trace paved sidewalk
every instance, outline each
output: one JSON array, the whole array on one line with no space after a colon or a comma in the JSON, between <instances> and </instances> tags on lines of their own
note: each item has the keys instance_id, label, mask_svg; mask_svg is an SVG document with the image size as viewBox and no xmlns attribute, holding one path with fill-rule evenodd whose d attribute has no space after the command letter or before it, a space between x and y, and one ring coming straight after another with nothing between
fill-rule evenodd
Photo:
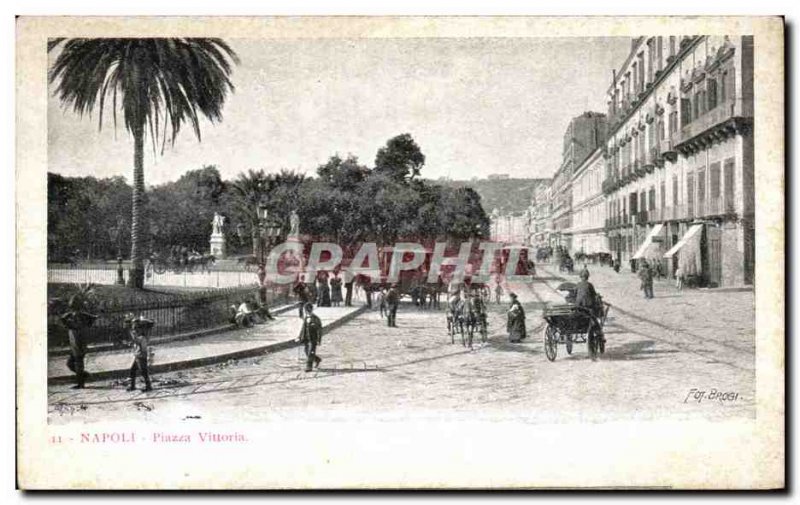
<instances>
[{"instance_id":1,"label":"paved sidewalk","mask_svg":"<svg viewBox=\"0 0 800 505\"><path fill-rule=\"evenodd\" d=\"M295 345L294 341L300 333L301 321L295 310L276 315L275 320L246 329L234 330L189 340L178 341L154 345L154 356L150 365L150 373L156 373L207 365L284 349ZM97 381L128 376L132 358L130 350L112 351L87 354L85 365L90 381ZM315 312L323 322L323 331L327 332L343 324L363 311L366 307L317 307ZM60 384L74 382L74 375L67 369L65 356L53 356L48 359L48 384Z\"/></svg>"}]
</instances>

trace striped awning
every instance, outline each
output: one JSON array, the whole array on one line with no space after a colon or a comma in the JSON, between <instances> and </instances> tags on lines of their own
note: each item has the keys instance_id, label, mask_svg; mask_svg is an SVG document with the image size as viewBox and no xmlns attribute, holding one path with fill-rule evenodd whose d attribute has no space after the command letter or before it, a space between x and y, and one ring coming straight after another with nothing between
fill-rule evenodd
<instances>
[{"instance_id":1,"label":"striped awning","mask_svg":"<svg viewBox=\"0 0 800 505\"><path fill-rule=\"evenodd\" d=\"M699 233L703 226L703 224L693 224L690 228L684 235L664 256L664 258L670 258L673 256L691 240L695 237L699 238L700 237Z\"/></svg>"},{"instance_id":2,"label":"striped awning","mask_svg":"<svg viewBox=\"0 0 800 505\"><path fill-rule=\"evenodd\" d=\"M639 259L643 258L650 249L654 247L658 247L658 243L654 242L653 238L658 236L662 232L663 228L663 224L660 223L655 225L647 236L642 244L633 256L632 259Z\"/></svg>"}]
</instances>

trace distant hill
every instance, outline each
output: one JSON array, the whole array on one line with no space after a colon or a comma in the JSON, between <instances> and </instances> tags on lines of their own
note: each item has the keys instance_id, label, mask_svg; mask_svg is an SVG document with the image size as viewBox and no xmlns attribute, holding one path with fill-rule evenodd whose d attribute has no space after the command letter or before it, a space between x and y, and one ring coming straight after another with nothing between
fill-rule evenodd
<instances>
[{"instance_id":1,"label":"distant hill","mask_svg":"<svg viewBox=\"0 0 800 505\"><path fill-rule=\"evenodd\" d=\"M485 211L489 214L496 208L503 214L524 212L530 204L533 195L533 191L538 183L549 183L551 179L515 178L493 178L491 179L461 180L433 180L429 182L452 187L472 187L481 197L481 201Z\"/></svg>"}]
</instances>

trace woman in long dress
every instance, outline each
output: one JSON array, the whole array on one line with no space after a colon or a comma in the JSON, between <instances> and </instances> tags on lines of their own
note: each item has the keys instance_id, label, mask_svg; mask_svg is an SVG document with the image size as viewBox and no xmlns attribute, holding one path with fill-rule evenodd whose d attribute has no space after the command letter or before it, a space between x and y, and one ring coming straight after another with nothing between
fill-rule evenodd
<instances>
[{"instance_id":1,"label":"woman in long dress","mask_svg":"<svg viewBox=\"0 0 800 505\"><path fill-rule=\"evenodd\" d=\"M507 313L508 314L507 329L509 336L509 341L513 343L517 343L526 338L525 315L524 309L519 301L518 301L516 293L509 293L509 297L511 298L511 305Z\"/></svg>"},{"instance_id":2,"label":"woman in long dress","mask_svg":"<svg viewBox=\"0 0 800 505\"><path fill-rule=\"evenodd\" d=\"M343 300L342 284L342 280L337 275L330 280L331 291L331 302L334 307L338 307Z\"/></svg>"}]
</instances>

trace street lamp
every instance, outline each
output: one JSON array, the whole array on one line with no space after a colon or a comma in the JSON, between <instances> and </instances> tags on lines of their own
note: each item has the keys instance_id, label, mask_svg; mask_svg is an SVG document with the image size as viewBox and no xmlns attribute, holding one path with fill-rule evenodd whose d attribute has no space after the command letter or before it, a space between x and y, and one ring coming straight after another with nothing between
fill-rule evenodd
<instances>
[{"instance_id":1,"label":"street lamp","mask_svg":"<svg viewBox=\"0 0 800 505\"><path fill-rule=\"evenodd\" d=\"M263 202L258 205L257 213L259 222L259 253L258 258L259 264L266 264L267 249L272 246L275 239L280 236L282 227L281 223L270 219L266 204Z\"/></svg>"}]
</instances>

